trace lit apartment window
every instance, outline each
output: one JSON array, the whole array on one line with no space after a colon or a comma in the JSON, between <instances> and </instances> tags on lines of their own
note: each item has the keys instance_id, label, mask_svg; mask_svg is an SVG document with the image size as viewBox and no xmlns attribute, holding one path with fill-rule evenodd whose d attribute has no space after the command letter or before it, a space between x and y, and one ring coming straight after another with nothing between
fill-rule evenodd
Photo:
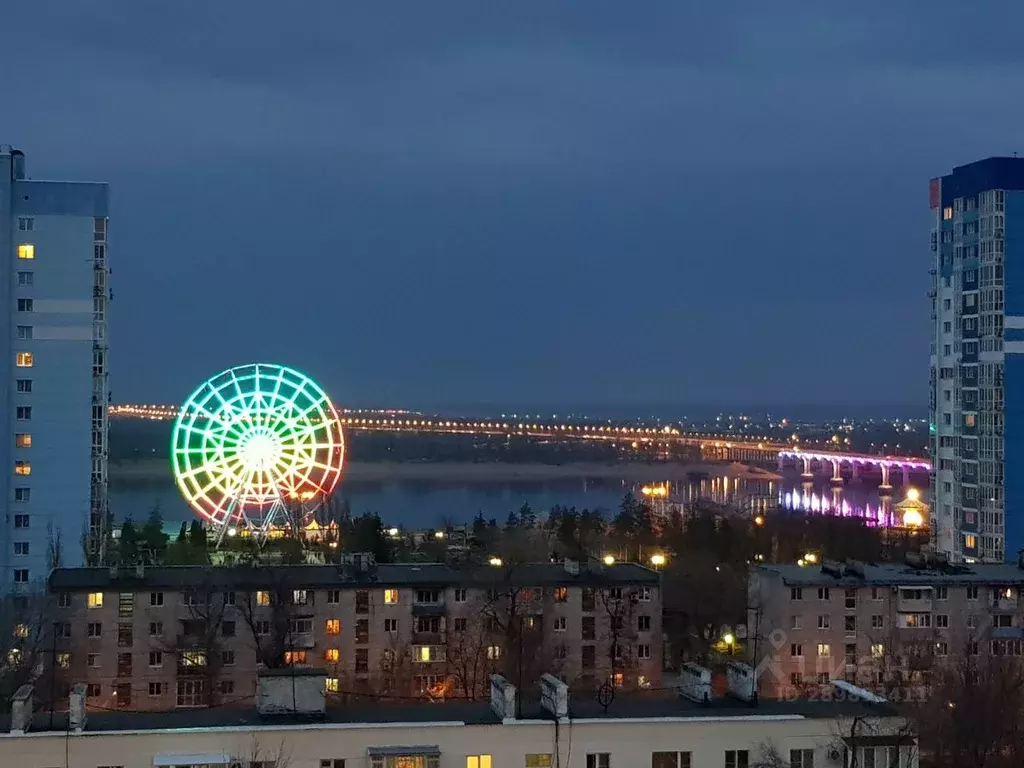
<instances>
[{"instance_id":1,"label":"lit apartment window","mask_svg":"<svg viewBox=\"0 0 1024 768\"><path fill-rule=\"evenodd\" d=\"M27 624L19 624L15 626L15 631L14 633L16 638L24 639L29 636L29 628Z\"/></svg>"},{"instance_id":2,"label":"lit apartment window","mask_svg":"<svg viewBox=\"0 0 1024 768\"><path fill-rule=\"evenodd\" d=\"M971 534L966 534L964 537L964 546L969 549L973 549L977 547L977 539L975 535Z\"/></svg>"},{"instance_id":3,"label":"lit apartment window","mask_svg":"<svg viewBox=\"0 0 1024 768\"><path fill-rule=\"evenodd\" d=\"M293 650L284 652L284 660L285 664L293 665L300 664L307 664L307 652L304 650Z\"/></svg>"},{"instance_id":4,"label":"lit apartment window","mask_svg":"<svg viewBox=\"0 0 1024 768\"><path fill-rule=\"evenodd\" d=\"M491 755L487 754L485 755L471 755L466 757L466 768L492 768L492 759Z\"/></svg>"},{"instance_id":5,"label":"lit apartment window","mask_svg":"<svg viewBox=\"0 0 1024 768\"><path fill-rule=\"evenodd\" d=\"M325 623L325 630L327 634L334 635L340 634L341 628L339 619L333 618L335 619L327 619Z\"/></svg>"},{"instance_id":6,"label":"lit apartment window","mask_svg":"<svg viewBox=\"0 0 1024 768\"><path fill-rule=\"evenodd\" d=\"M257 591L256 596L256 601L257 605L264 606L270 605L270 593L265 591Z\"/></svg>"},{"instance_id":7,"label":"lit apartment window","mask_svg":"<svg viewBox=\"0 0 1024 768\"><path fill-rule=\"evenodd\" d=\"M339 693L339 678L329 677L325 679L325 691L328 693Z\"/></svg>"},{"instance_id":8,"label":"lit apartment window","mask_svg":"<svg viewBox=\"0 0 1024 768\"><path fill-rule=\"evenodd\" d=\"M950 205L943 208L943 220L951 220L953 217L953 209Z\"/></svg>"},{"instance_id":9,"label":"lit apartment window","mask_svg":"<svg viewBox=\"0 0 1024 768\"><path fill-rule=\"evenodd\" d=\"M203 651L186 651L181 654L179 664L184 667L205 667L207 663L207 654Z\"/></svg>"},{"instance_id":10,"label":"lit apartment window","mask_svg":"<svg viewBox=\"0 0 1024 768\"><path fill-rule=\"evenodd\" d=\"M56 658L57 666L66 669L70 667L71 659L70 653L56 653Z\"/></svg>"},{"instance_id":11,"label":"lit apartment window","mask_svg":"<svg viewBox=\"0 0 1024 768\"><path fill-rule=\"evenodd\" d=\"M22 260L34 260L34 244L19 244L18 249L18 258Z\"/></svg>"},{"instance_id":12,"label":"lit apartment window","mask_svg":"<svg viewBox=\"0 0 1024 768\"><path fill-rule=\"evenodd\" d=\"M340 659L340 650L336 648L330 648L325 651L325 661L329 663L337 663Z\"/></svg>"},{"instance_id":13,"label":"lit apartment window","mask_svg":"<svg viewBox=\"0 0 1024 768\"><path fill-rule=\"evenodd\" d=\"M880 659L884 657L884 645L880 643L876 643L871 645L870 649L871 657L874 659Z\"/></svg>"},{"instance_id":14,"label":"lit apartment window","mask_svg":"<svg viewBox=\"0 0 1024 768\"><path fill-rule=\"evenodd\" d=\"M88 593L88 599L87 604L89 608L101 608L103 605L103 593L101 592Z\"/></svg>"},{"instance_id":15,"label":"lit apartment window","mask_svg":"<svg viewBox=\"0 0 1024 768\"><path fill-rule=\"evenodd\" d=\"M31 474L31 466L30 462L19 460L15 462L15 475L27 476Z\"/></svg>"},{"instance_id":16,"label":"lit apartment window","mask_svg":"<svg viewBox=\"0 0 1024 768\"><path fill-rule=\"evenodd\" d=\"M399 599L399 593L397 589L384 589L384 600L385 604L397 604Z\"/></svg>"},{"instance_id":17,"label":"lit apartment window","mask_svg":"<svg viewBox=\"0 0 1024 768\"><path fill-rule=\"evenodd\" d=\"M20 368L28 368L33 367L34 358L32 352L18 352L16 355L16 366Z\"/></svg>"},{"instance_id":18,"label":"lit apartment window","mask_svg":"<svg viewBox=\"0 0 1024 768\"><path fill-rule=\"evenodd\" d=\"M487 647L487 658L491 660L495 660L500 659L501 655L501 647L497 645L491 645Z\"/></svg>"},{"instance_id":19,"label":"lit apartment window","mask_svg":"<svg viewBox=\"0 0 1024 768\"><path fill-rule=\"evenodd\" d=\"M525 755L525 768L552 768L552 755L543 753L534 753ZM670 753L674 756L676 753ZM672 767L675 768L675 762ZM653 753L656 755L661 753Z\"/></svg>"},{"instance_id":20,"label":"lit apartment window","mask_svg":"<svg viewBox=\"0 0 1024 768\"><path fill-rule=\"evenodd\" d=\"M28 448L32 446L32 436L28 433L16 433L15 437L16 439L16 447L21 448Z\"/></svg>"}]
</instances>

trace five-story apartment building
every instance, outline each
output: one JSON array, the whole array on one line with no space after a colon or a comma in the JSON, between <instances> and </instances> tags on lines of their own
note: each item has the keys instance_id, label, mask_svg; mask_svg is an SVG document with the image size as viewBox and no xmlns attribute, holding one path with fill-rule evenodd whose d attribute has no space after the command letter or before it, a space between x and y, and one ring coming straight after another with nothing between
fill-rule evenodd
<instances>
[{"instance_id":1,"label":"five-story apartment building","mask_svg":"<svg viewBox=\"0 0 1024 768\"><path fill-rule=\"evenodd\" d=\"M486 696L491 672L533 680L548 671L579 687L611 682L630 689L658 685L662 666L659 574L638 565L545 564L457 569L443 564L375 564L368 558L342 566L180 567L57 569L49 581L55 607L53 668L60 685L86 683L90 704L107 708L156 709L252 702L259 667L325 667L329 694Z\"/></svg>"},{"instance_id":2,"label":"five-story apartment building","mask_svg":"<svg viewBox=\"0 0 1024 768\"><path fill-rule=\"evenodd\" d=\"M990 564L956 565L934 557L930 560L913 558L904 565L825 564L817 568L794 565L764 565L752 571L749 588L749 650L760 669L760 689L770 695L789 695L838 679L891 694L896 689L922 689L936 666L958 658L991 655L1024 656L1024 604L1019 597L1024 586L1024 568L1016 564Z\"/></svg>"}]
</instances>

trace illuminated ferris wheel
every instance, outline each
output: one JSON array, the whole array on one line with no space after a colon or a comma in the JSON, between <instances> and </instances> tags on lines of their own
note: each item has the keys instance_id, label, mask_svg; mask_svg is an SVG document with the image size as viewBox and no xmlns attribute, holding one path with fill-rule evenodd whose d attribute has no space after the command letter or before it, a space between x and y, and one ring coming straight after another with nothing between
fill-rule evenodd
<instances>
[{"instance_id":1,"label":"illuminated ferris wheel","mask_svg":"<svg viewBox=\"0 0 1024 768\"><path fill-rule=\"evenodd\" d=\"M178 487L194 511L214 526L219 543L227 532L246 530L263 539L270 530L296 523L296 514L308 515L331 494L340 479L344 456L344 437L336 409L324 391L313 380L292 368L262 363L230 368L205 381L185 402L173 427L171 459Z\"/></svg>"}]
</instances>

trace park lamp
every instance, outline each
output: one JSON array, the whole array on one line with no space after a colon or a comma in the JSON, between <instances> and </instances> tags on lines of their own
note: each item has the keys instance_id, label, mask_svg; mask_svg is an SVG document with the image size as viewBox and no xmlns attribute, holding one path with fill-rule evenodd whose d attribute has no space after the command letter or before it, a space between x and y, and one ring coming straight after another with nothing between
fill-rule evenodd
<instances>
[{"instance_id":1,"label":"park lamp","mask_svg":"<svg viewBox=\"0 0 1024 768\"><path fill-rule=\"evenodd\" d=\"M503 563L502 559L496 556L492 556L489 560L489 565L496 567L500 567Z\"/></svg>"},{"instance_id":2,"label":"park lamp","mask_svg":"<svg viewBox=\"0 0 1024 768\"><path fill-rule=\"evenodd\" d=\"M388 532L391 537L397 537L399 534L399 529L396 527L391 527Z\"/></svg>"},{"instance_id":3,"label":"park lamp","mask_svg":"<svg viewBox=\"0 0 1024 768\"><path fill-rule=\"evenodd\" d=\"M603 563L607 566L613 565L616 561L614 556L608 554L603 557Z\"/></svg>"},{"instance_id":4,"label":"park lamp","mask_svg":"<svg viewBox=\"0 0 1024 768\"><path fill-rule=\"evenodd\" d=\"M765 522L765 518L761 515L757 515L754 519L754 524L759 527L763 526Z\"/></svg>"},{"instance_id":5,"label":"park lamp","mask_svg":"<svg viewBox=\"0 0 1024 768\"><path fill-rule=\"evenodd\" d=\"M722 636L722 640L726 645L732 647L735 643L735 637L732 633L728 632Z\"/></svg>"},{"instance_id":6,"label":"park lamp","mask_svg":"<svg viewBox=\"0 0 1024 768\"><path fill-rule=\"evenodd\" d=\"M658 554L651 555L650 561L653 566L658 567L664 566L666 562L666 558L664 554Z\"/></svg>"},{"instance_id":7,"label":"park lamp","mask_svg":"<svg viewBox=\"0 0 1024 768\"><path fill-rule=\"evenodd\" d=\"M438 539L443 539L445 535L444 531L439 530L434 532L434 537Z\"/></svg>"}]
</instances>

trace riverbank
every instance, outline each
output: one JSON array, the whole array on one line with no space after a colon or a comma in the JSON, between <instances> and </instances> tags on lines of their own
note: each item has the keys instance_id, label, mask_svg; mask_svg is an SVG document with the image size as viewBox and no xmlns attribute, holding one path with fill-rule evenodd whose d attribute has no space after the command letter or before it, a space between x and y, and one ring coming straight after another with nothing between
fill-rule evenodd
<instances>
[{"instance_id":1,"label":"riverbank","mask_svg":"<svg viewBox=\"0 0 1024 768\"><path fill-rule=\"evenodd\" d=\"M554 465L534 463L519 464L458 462L416 462L398 463L357 461L346 464L342 482L437 481L466 483L535 482L574 479L612 479L630 482L660 482L685 480L687 476L704 475L737 479L775 481L782 479L778 474L740 464L723 462L659 463L615 462L609 463L583 462ZM171 482L172 476L168 461L161 459L146 459L128 462L111 463L107 471L111 485Z\"/></svg>"}]
</instances>

